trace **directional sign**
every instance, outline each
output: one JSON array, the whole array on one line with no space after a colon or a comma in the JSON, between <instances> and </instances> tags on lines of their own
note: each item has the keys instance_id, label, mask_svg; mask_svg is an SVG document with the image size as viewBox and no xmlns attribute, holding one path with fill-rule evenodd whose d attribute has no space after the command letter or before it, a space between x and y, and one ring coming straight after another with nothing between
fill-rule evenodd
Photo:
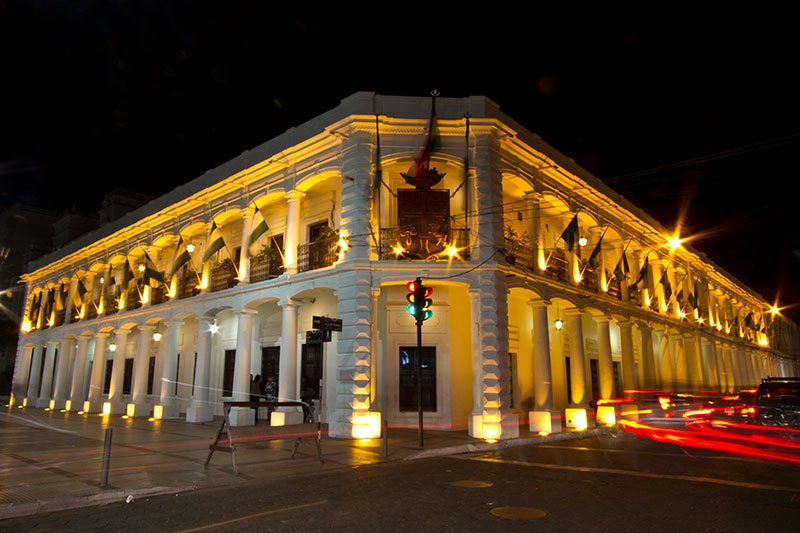
<instances>
[{"instance_id":1,"label":"directional sign","mask_svg":"<svg viewBox=\"0 0 800 533\"><path fill-rule=\"evenodd\" d=\"M311 330L306 332L306 344L320 344L324 342L331 342L331 330Z\"/></svg>"},{"instance_id":2,"label":"directional sign","mask_svg":"<svg viewBox=\"0 0 800 533\"><path fill-rule=\"evenodd\" d=\"M342 332L342 320L340 319L326 317L320 316L313 316L312 321L312 327L315 329Z\"/></svg>"}]
</instances>

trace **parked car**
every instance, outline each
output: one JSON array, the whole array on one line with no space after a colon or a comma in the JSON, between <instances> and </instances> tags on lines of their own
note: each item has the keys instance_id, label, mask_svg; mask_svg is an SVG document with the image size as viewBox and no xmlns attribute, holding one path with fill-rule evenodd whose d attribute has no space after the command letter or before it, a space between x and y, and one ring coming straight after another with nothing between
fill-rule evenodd
<instances>
[{"instance_id":1,"label":"parked car","mask_svg":"<svg viewBox=\"0 0 800 533\"><path fill-rule=\"evenodd\" d=\"M748 417L751 422L762 425L775 426L800 429L800 378L770 377L763 379L753 398L752 408L747 410Z\"/></svg>"}]
</instances>

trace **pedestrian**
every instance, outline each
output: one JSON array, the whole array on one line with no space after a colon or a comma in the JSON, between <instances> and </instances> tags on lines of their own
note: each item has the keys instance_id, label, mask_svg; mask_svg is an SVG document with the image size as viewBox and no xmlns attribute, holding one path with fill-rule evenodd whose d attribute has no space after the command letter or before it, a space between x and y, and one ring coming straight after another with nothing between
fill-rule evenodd
<instances>
[{"instance_id":1,"label":"pedestrian","mask_svg":"<svg viewBox=\"0 0 800 533\"><path fill-rule=\"evenodd\" d=\"M276 380L274 375L269 375L266 380L264 387L264 395L267 402L273 402L277 401L277 393L278 393ZM276 409L272 406L267 406L268 418L268 423L271 423L271 414Z\"/></svg>"}]
</instances>

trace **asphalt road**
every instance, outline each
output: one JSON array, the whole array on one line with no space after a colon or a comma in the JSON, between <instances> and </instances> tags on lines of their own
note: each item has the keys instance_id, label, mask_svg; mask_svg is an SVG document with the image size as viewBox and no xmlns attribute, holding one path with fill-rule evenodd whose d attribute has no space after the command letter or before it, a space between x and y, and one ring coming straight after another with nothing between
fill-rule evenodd
<instances>
[{"instance_id":1,"label":"asphalt road","mask_svg":"<svg viewBox=\"0 0 800 533\"><path fill-rule=\"evenodd\" d=\"M800 467L767 462L710 451L697 451L624 434L477 454L366 466L315 476L297 477L270 485L255 483L234 488L206 489L192 492L0 522L0 531L303 531L313 530L374 531L456 530L461 531L518 530L581 531L796 531L800 510Z\"/></svg>"}]
</instances>

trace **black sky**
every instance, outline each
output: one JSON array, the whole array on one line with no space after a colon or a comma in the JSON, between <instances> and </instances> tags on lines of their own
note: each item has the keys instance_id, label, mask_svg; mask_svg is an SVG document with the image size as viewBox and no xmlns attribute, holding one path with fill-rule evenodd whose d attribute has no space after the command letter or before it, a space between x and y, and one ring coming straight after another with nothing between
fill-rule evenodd
<instances>
[{"instance_id":1,"label":"black sky","mask_svg":"<svg viewBox=\"0 0 800 533\"><path fill-rule=\"evenodd\" d=\"M788 12L654 12L547 12L538 6L525 12L492 12L490 6L413 9L407 4L375 4L355 15L338 5L322 8L274 8L268 2L213 3L153 1L0 2L0 208L15 200L56 208L96 212L103 194L120 185L158 196L264 141L337 105L342 98L361 89L387 94L426 95L434 87L444 96L488 95L504 111L671 228L685 209L684 234L703 234L693 245L769 300L777 297L785 304L800 303L800 268L794 161L800 142L797 69L798 39ZM702 160L642 175L645 171L697 158Z\"/></svg>"}]
</instances>

